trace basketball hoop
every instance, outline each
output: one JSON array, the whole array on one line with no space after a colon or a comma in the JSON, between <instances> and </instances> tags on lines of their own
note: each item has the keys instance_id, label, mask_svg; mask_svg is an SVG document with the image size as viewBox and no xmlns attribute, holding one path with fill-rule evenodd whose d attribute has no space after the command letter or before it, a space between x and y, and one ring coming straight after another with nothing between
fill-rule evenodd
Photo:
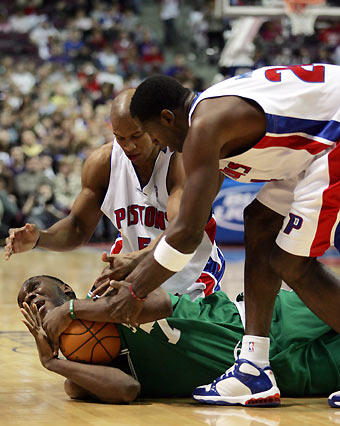
<instances>
[{"instance_id":1,"label":"basketball hoop","mask_svg":"<svg viewBox=\"0 0 340 426\"><path fill-rule=\"evenodd\" d=\"M307 6L320 5L325 4L325 0L285 0L285 1L287 8L290 12L301 13Z\"/></svg>"},{"instance_id":2,"label":"basketball hoop","mask_svg":"<svg viewBox=\"0 0 340 426\"><path fill-rule=\"evenodd\" d=\"M291 27L293 35L300 35L298 34L310 35L314 34L314 24L318 14L310 13L309 8L311 6L320 6L325 4L325 0L285 0L286 7L287 13L291 21Z\"/></svg>"}]
</instances>

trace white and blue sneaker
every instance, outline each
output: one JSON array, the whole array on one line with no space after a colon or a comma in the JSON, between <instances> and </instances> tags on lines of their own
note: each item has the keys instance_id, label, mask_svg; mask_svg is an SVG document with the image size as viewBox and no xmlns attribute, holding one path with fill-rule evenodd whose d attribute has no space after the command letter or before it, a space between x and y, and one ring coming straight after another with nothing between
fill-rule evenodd
<instances>
[{"instance_id":1,"label":"white and blue sneaker","mask_svg":"<svg viewBox=\"0 0 340 426\"><path fill-rule=\"evenodd\" d=\"M328 403L331 407L336 408L340 408L340 391L337 391L333 393L328 397Z\"/></svg>"},{"instance_id":2,"label":"white and blue sneaker","mask_svg":"<svg viewBox=\"0 0 340 426\"><path fill-rule=\"evenodd\" d=\"M197 387L193 393L193 398L197 401L207 404L226 405L259 406L276 406L280 404L280 392L273 373L271 367L260 368L250 361L243 359L237 359L234 365L230 368L222 375L210 384Z\"/></svg>"}]
</instances>

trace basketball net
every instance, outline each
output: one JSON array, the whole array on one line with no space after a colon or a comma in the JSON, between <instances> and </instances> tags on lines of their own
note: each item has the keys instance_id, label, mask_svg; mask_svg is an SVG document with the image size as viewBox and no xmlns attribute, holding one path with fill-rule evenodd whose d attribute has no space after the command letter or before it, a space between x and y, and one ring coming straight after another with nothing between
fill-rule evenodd
<instances>
[{"instance_id":1,"label":"basketball net","mask_svg":"<svg viewBox=\"0 0 340 426\"><path fill-rule=\"evenodd\" d=\"M326 0L285 0L287 14L291 21L291 26L292 34L295 35L303 34L304 35L310 35L314 34L314 24L317 17L316 13L310 13L309 8L310 6L319 5L319 6L324 4Z\"/></svg>"}]
</instances>

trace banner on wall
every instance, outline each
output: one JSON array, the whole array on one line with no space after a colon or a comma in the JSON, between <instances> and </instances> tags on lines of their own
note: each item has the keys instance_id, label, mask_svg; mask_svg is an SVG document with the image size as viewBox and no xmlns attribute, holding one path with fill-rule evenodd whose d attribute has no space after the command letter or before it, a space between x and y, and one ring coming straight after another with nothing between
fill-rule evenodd
<instances>
[{"instance_id":1,"label":"banner on wall","mask_svg":"<svg viewBox=\"0 0 340 426\"><path fill-rule=\"evenodd\" d=\"M223 185L214 202L213 209L217 224L216 238L216 242L222 244L242 244L244 235L243 212L244 208L254 199L257 193L263 185L263 183L258 183L246 184L237 182L225 177Z\"/></svg>"}]
</instances>

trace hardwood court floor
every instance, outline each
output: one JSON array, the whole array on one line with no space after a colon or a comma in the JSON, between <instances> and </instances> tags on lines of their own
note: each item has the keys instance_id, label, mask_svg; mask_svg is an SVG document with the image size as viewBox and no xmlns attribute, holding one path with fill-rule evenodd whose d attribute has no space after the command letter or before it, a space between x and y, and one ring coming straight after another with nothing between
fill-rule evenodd
<instances>
[{"instance_id":1,"label":"hardwood court floor","mask_svg":"<svg viewBox=\"0 0 340 426\"><path fill-rule=\"evenodd\" d=\"M43 369L38 359L34 341L21 322L21 317L16 304L16 296L22 282L30 276L40 274L56 275L73 286L79 297L84 297L93 280L102 269L99 250L83 249L72 253L55 253L38 250L15 256L8 262L3 261L3 253L0 252L0 361L0 425L34 426L38 425L73 426L101 425L151 426L191 426L200 425L221 426L232 425L260 426L321 425L340 424L340 410L328 408L326 398L283 398L281 407L276 408L214 407L199 405L190 399L144 400L127 405L109 405L71 401L64 393L62 377ZM242 260L230 263L225 281L231 281L226 289L232 297L241 286L242 270Z\"/></svg>"}]
</instances>

